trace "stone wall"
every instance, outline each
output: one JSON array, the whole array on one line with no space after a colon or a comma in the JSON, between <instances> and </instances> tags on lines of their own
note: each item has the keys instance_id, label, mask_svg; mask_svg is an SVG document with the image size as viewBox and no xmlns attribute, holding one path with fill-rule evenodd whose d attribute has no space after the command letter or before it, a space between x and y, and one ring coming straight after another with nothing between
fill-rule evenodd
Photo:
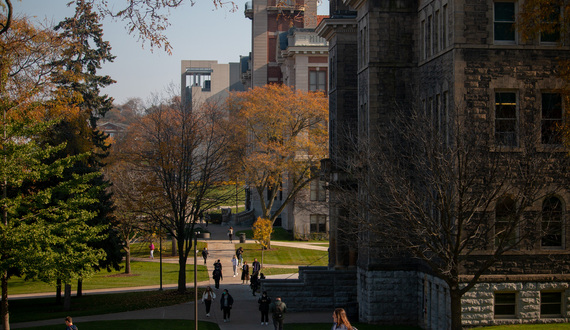
<instances>
[{"instance_id":1,"label":"stone wall","mask_svg":"<svg viewBox=\"0 0 570 330\"><path fill-rule=\"evenodd\" d=\"M566 323L570 321L570 306L569 301L570 291L568 282L544 282L524 281L526 282L480 283L464 295L462 299L462 321L463 325L468 327L512 324L535 323ZM514 318L495 318L494 313L494 302L495 292L516 292L516 314ZM540 309L541 303L541 291L555 291L562 292L562 308L563 312L561 317L541 317Z\"/></svg>"},{"instance_id":2,"label":"stone wall","mask_svg":"<svg viewBox=\"0 0 570 330\"><path fill-rule=\"evenodd\" d=\"M445 283L439 279L425 273L417 271L366 271L359 268L358 301L360 307L359 316L360 321L375 324L391 324L419 326L425 329L447 329L450 325L449 292Z\"/></svg>"},{"instance_id":3,"label":"stone wall","mask_svg":"<svg viewBox=\"0 0 570 330\"><path fill-rule=\"evenodd\" d=\"M325 267L299 267L299 279L266 279L261 281L261 290L266 291L271 298L280 297L287 304L288 310L292 312L307 311L321 311L332 310L339 307L345 309L350 318L358 314L358 306L356 300L356 270L336 270Z\"/></svg>"}]
</instances>

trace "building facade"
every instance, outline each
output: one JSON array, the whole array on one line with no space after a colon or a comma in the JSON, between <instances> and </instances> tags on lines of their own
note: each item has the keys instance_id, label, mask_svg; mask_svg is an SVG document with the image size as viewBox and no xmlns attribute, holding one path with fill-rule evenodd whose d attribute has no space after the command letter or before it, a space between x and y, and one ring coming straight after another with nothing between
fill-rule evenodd
<instances>
[{"instance_id":1,"label":"building facade","mask_svg":"<svg viewBox=\"0 0 570 330\"><path fill-rule=\"evenodd\" d=\"M372 134L394 115L396 104L422 107L443 123L441 129L452 129L453 123L471 113L488 124L488 138L495 146L491 152L509 152L524 158L525 149L541 150L545 153L555 150L560 161L567 151L556 139L552 128L564 120L563 80L557 76L559 61L570 58L567 43L561 36L541 34L525 41L515 27L521 1L465 0L402 0L398 1L330 0L331 16L317 27L317 32L329 41L330 160L326 164L328 179L338 185L359 186L340 172L348 146L341 137L349 130L361 138ZM570 194L563 178L543 177L557 193L537 202L526 210L529 215L556 209L556 232L532 246L506 254L480 278L479 283L462 297L462 321L465 326L504 324L566 322L570 321L570 271L567 216ZM330 204L330 256L329 269L354 270L357 280L358 317L361 321L380 324L404 324L417 325L427 329L445 329L450 327L449 288L422 263L402 258L399 262L382 258L382 246L372 244L362 237L356 245L346 239L341 215L347 211ZM483 251L463 264L461 277L465 280L474 275L475 264L490 256ZM491 218L498 222L501 215L502 199L497 198ZM535 134L539 136L531 145L526 137ZM376 219L378 226L382 226L382 219ZM484 243L492 247L493 241Z\"/></svg>"},{"instance_id":2,"label":"building facade","mask_svg":"<svg viewBox=\"0 0 570 330\"><path fill-rule=\"evenodd\" d=\"M240 63L218 64L217 60L181 60L181 96L184 104L196 106L208 100L218 102L225 100L231 91L241 91L245 90L241 80Z\"/></svg>"},{"instance_id":3,"label":"building facade","mask_svg":"<svg viewBox=\"0 0 570 330\"><path fill-rule=\"evenodd\" d=\"M251 88L263 86L270 83L285 84L301 90L327 90L328 47L326 40L316 34L314 28L318 24L317 9L317 0L298 1L255 0L246 4L245 16L252 20L252 52L248 58L242 58L242 68L248 67L242 74L243 84ZM282 211L275 224L293 232L297 238L304 239L327 236L329 230L327 196L323 181L315 180L307 188L300 192L293 201ZM260 198L267 198L252 191L249 203L255 211L255 218L260 215ZM272 209L277 211L289 190L289 184L285 180L282 184L282 192L278 195Z\"/></svg>"}]
</instances>

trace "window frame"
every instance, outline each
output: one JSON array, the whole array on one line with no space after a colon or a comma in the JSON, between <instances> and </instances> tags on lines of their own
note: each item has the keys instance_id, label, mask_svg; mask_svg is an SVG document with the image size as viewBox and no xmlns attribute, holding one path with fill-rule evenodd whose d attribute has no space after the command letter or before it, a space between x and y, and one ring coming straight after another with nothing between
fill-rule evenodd
<instances>
[{"instance_id":1,"label":"window frame","mask_svg":"<svg viewBox=\"0 0 570 330\"><path fill-rule=\"evenodd\" d=\"M517 91L513 90L498 90L494 92L493 112L494 110L494 126L493 124L494 132L494 141L495 145L502 147L518 147L520 138L520 121L519 96ZM498 114L503 111L498 106L505 106L512 105L511 103L503 102L497 98L501 95L505 95L508 94L514 94L514 117L499 117ZM498 125L502 123L504 127L504 124L509 121L514 121L514 129L512 133L514 134L514 138L512 143L507 142L508 139L503 137L499 137L498 134L508 134L510 131L503 131L498 130ZM506 142L500 142L504 140Z\"/></svg>"},{"instance_id":2,"label":"window frame","mask_svg":"<svg viewBox=\"0 0 570 330\"><path fill-rule=\"evenodd\" d=\"M498 198L495 204L495 209L494 213L495 217L494 222L494 239L495 247L497 247L501 238L501 237L497 232L504 227L506 230L512 225L510 220L502 221L498 220L508 217L512 214L516 214L516 207L517 201L510 196L502 196ZM514 246L519 237L518 228L518 224L513 230L509 237L505 240L505 247ZM499 218L498 211L500 205L501 207L503 202L507 202L512 205L512 209L510 213L504 216L500 217ZM499 225L504 222L504 225ZM508 208L505 209L509 212ZM512 244L508 243L512 241Z\"/></svg>"},{"instance_id":3,"label":"window frame","mask_svg":"<svg viewBox=\"0 0 570 330\"><path fill-rule=\"evenodd\" d=\"M327 232L327 215L323 214L310 214L309 225L309 231L312 235L314 233L318 234L322 233L326 234ZM316 231L312 230L314 225L316 226ZM317 220L315 221L317 222L313 222L313 219Z\"/></svg>"},{"instance_id":4,"label":"window frame","mask_svg":"<svg viewBox=\"0 0 570 330\"><path fill-rule=\"evenodd\" d=\"M510 44L517 44L518 34L516 28L516 18L518 10L517 1L493 1L493 15L492 19L493 23L493 40L495 44L503 44L501 45ZM506 4L508 3L513 5L513 15L512 20L498 20L497 15L498 10L497 9L497 4ZM513 39L497 39L497 32L499 31L497 28L498 25L510 25L513 30Z\"/></svg>"},{"instance_id":5,"label":"window frame","mask_svg":"<svg viewBox=\"0 0 570 330\"><path fill-rule=\"evenodd\" d=\"M325 202L326 200L326 194L325 181L320 180L318 177L310 181L309 189L310 201L317 202Z\"/></svg>"},{"instance_id":6,"label":"window frame","mask_svg":"<svg viewBox=\"0 0 570 330\"><path fill-rule=\"evenodd\" d=\"M315 68L309 68L308 83L308 90L313 92L322 91L326 93L328 93L328 81L327 70L323 69ZM315 85L315 89L312 89L312 85L311 80L313 76L315 77L316 81ZM318 77L322 76L323 81L322 83ZM322 89L320 88L318 87L322 87Z\"/></svg>"},{"instance_id":7,"label":"window frame","mask_svg":"<svg viewBox=\"0 0 570 330\"><path fill-rule=\"evenodd\" d=\"M539 41L541 45L555 45L562 41L561 24L562 12L563 12L562 8L558 6L553 7L558 9L558 13L554 13L552 14L557 14L557 18L555 19L554 20L554 15L549 18L552 20L543 20L544 25L545 24L549 24L556 25L558 26L557 31L558 32L549 33L547 34L541 31L539 34ZM555 40L543 40L543 39L545 35L554 36L555 36Z\"/></svg>"},{"instance_id":8,"label":"window frame","mask_svg":"<svg viewBox=\"0 0 570 330\"><path fill-rule=\"evenodd\" d=\"M540 291L540 318L557 318L562 317L562 316L564 312L564 302L565 298L564 296L564 292L560 291L551 291L547 290L549 291ZM543 294L559 294L560 296L558 301L556 302L547 302L548 306L558 305L559 307L559 313L554 314L544 313L543 314L543 309L545 306L544 300L543 298Z\"/></svg>"},{"instance_id":9,"label":"window frame","mask_svg":"<svg viewBox=\"0 0 570 330\"><path fill-rule=\"evenodd\" d=\"M564 209L562 200L556 196L547 196L543 201L541 209L541 233L545 234L541 237L541 249L563 249L564 245L564 230L565 232L564 223ZM547 235L548 231L548 225L545 230L545 223L544 219L545 215L545 204L555 198L558 202L558 206L559 210L555 210L551 211L559 214L558 216L559 220L555 222L558 228L557 233L560 241L559 245L555 245L545 244L545 239ZM550 235L554 235L551 232Z\"/></svg>"},{"instance_id":10,"label":"window frame","mask_svg":"<svg viewBox=\"0 0 570 330\"><path fill-rule=\"evenodd\" d=\"M555 143L551 143L543 140L545 129L545 122L549 122L552 123L557 122L560 124L564 124L564 99L561 93L547 92L541 92L541 99L540 103L541 108L540 113L541 116L540 121L540 145L557 146L562 146L562 138L558 133L558 138L554 139ZM545 118L545 103L546 95L556 95L559 99L559 110L560 114L559 118ZM551 125L548 125L551 132L552 130ZM549 109L554 111L555 106ZM551 133L550 136L556 135L555 133Z\"/></svg>"},{"instance_id":11,"label":"window frame","mask_svg":"<svg viewBox=\"0 0 570 330\"><path fill-rule=\"evenodd\" d=\"M493 315L494 319L509 319L516 318L517 314L517 295L518 295L516 291L496 291L498 292L494 292L493 303ZM497 306L511 306L512 304L512 309L514 310L514 314L497 314ZM513 295L513 302L503 303L499 303L497 302L497 298L498 294L500 296Z\"/></svg>"}]
</instances>

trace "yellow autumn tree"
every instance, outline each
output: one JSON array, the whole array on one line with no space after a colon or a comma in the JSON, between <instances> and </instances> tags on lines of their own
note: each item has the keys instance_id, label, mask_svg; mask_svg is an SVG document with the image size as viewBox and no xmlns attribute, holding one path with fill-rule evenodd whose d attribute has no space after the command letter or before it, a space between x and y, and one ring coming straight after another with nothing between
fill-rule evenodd
<instances>
[{"instance_id":1,"label":"yellow autumn tree","mask_svg":"<svg viewBox=\"0 0 570 330\"><path fill-rule=\"evenodd\" d=\"M308 185L318 175L321 160L328 156L328 101L324 93L301 91L285 85L270 84L263 87L257 87L247 91L231 94L228 101L234 136L233 147L234 153L234 168L245 176L245 180L256 192L261 204L261 218L267 219L273 224L282 211L294 200L298 193ZM279 194L281 205L274 204Z\"/></svg>"},{"instance_id":2,"label":"yellow autumn tree","mask_svg":"<svg viewBox=\"0 0 570 330\"><path fill-rule=\"evenodd\" d=\"M263 265L263 250L270 248L270 243L271 235L273 231L273 226L272 222L268 219L263 219L265 218L258 217L252 228L253 232L253 236L256 241L261 245L262 249L261 265Z\"/></svg>"}]
</instances>

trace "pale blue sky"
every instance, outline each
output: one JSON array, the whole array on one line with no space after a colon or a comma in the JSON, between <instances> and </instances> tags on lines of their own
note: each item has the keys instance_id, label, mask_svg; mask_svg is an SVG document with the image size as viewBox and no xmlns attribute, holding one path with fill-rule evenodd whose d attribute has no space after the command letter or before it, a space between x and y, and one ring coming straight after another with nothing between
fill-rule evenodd
<instances>
[{"instance_id":1,"label":"pale blue sky","mask_svg":"<svg viewBox=\"0 0 570 330\"><path fill-rule=\"evenodd\" d=\"M180 84L180 60L216 60L220 63L239 62L239 55L248 55L251 49L251 21L245 17L243 11L246 0L236 2L238 8L236 12L230 12L231 5L216 9L211 0L197 0L195 6L190 6L189 2L171 12L170 20L171 25L166 33L173 48L172 56L157 48L152 53L147 45L137 40L137 36L128 34L122 22L116 22L106 19L103 24L105 39L111 43L113 55L117 56L113 63L105 63L100 73L109 75L118 82L102 91L115 98L115 103L120 104L132 97L139 97L146 101L153 93L161 93L169 83ZM73 9L65 6L71 0L23 0L13 2L16 15L34 16L39 20L46 20L56 23L73 14ZM319 6L319 14L328 14L328 0ZM124 0L109 0L109 4L115 1L125 2Z\"/></svg>"}]
</instances>

